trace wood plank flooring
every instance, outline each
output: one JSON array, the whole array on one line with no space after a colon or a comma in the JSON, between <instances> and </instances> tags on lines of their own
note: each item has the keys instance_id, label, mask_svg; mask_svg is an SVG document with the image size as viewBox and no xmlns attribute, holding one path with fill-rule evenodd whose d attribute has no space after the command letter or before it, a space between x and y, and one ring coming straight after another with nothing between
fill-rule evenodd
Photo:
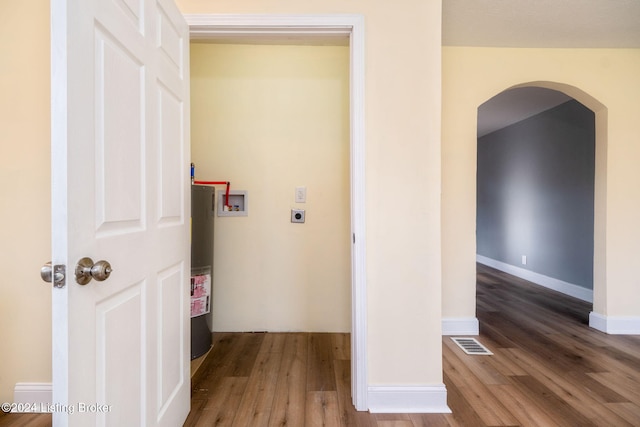
<instances>
[{"instance_id":1,"label":"wood plank flooring","mask_svg":"<svg viewBox=\"0 0 640 427\"><path fill-rule=\"evenodd\" d=\"M444 339L445 382L449 390L475 387L476 396L468 391L460 391L467 403L475 408L488 401L493 409L489 415L477 410L483 425L582 426L640 426L640 336L615 336L602 333L588 327L589 304L540 287L482 265L477 266L477 313L481 327L479 340L493 351L495 355L470 361L458 351L449 340ZM452 375L447 366L458 358L469 372L461 376ZM506 418L494 405L493 398L517 421ZM461 402L449 401L453 410Z\"/></svg>"},{"instance_id":2,"label":"wood plank flooring","mask_svg":"<svg viewBox=\"0 0 640 427\"><path fill-rule=\"evenodd\" d=\"M496 426L640 426L640 336L610 336L588 328L588 318L591 305L478 264L478 316L481 326L479 340L493 352L494 356L469 356L462 352L449 337L443 337L444 380L448 391L448 403L454 414L375 414L356 412L351 404L350 385L349 336L345 334L214 334L215 347L193 380L192 410L185 426L370 426L387 427L450 426L474 427ZM235 381L237 386L232 392L225 381Z\"/></svg>"},{"instance_id":3,"label":"wood plank flooring","mask_svg":"<svg viewBox=\"0 0 640 427\"><path fill-rule=\"evenodd\" d=\"M443 337L443 365L449 405L454 414L374 414L354 411L350 395L350 340L348 334L292 333L215 333L213 348L192 380L192 409L184 426L341 426L402 427L437 426L477 427L492 426L592 426L605 427L640 426L640 336L608 336L588 327L590 305L478 264L477 313L481 327L479 341L493 352L494 356L470 356L463 353L449 337ZM11 414L0 416L0 426L51 426L51 415Z\"/></svg>"}]
</instances>

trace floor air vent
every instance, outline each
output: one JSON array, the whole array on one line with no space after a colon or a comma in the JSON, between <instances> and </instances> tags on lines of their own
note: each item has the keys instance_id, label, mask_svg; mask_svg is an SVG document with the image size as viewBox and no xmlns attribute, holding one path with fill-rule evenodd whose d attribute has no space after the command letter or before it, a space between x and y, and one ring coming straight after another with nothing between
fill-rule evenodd
<instances>
[{"instance_id":1,"label":"floor air vent","mask_svg":"<svg viewBox=\"0 0 640 427\"><path fill-rule=\"evenodd\" d=\"M453 337L451 338L466 354L473 355L494 355L485 346L480 343L474 338L457 338Z\"/></svg>"}]
</instances>

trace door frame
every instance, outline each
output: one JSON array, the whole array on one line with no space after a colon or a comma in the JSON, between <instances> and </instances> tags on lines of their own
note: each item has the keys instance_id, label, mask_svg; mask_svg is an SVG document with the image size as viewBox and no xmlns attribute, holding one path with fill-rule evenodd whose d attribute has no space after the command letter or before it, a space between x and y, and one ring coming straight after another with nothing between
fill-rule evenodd
<instances>
[{"instance_id":1,"label":"door frame","mask_svg":"<svg viewBox=\"0 0 640 427\"><path fill-rule=\"evenodd\" d=\"M352 402L358 411L368 411L367 353L366 259L365 210L365 134L364 111L364 71L365 67L364 52L364 16L355 14L284 15L274 14L185 14L184 16L189 26L191 39L203 40L223 37L228 38L249 37L263 39L276 36L294 39L308 39L312 37L348 37L350 44L350 178L351 224L352 240L351 263L352 312L351 341L351 364Z\"/></svg>"}]
</instances>

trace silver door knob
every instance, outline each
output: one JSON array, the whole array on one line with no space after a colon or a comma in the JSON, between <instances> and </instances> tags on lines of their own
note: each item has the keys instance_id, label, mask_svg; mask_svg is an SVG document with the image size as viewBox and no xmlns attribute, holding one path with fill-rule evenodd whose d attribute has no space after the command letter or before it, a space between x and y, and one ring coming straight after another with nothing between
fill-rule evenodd
<instances>
[{"instance_id":1,"label":"silver door knob","mask_svg":"<svg viewBox=\"0 0 640 427\"><path fill-rule=\"evenodd\" d=\"M86 257L79 260L75 270L75 274L76 282L81 285L85 285L93 279L100 281L106 280L110 275L112 271L111 265L106 261L102 260L95 263L91 258Z\"/></svg>"},{"instance_id":2,"label":"silver door knob","mask_svg":"<svg viewBox=\"0 0 640 427\"><path fill-rule=\"evenodd\" d=\"M42 266L40 273L41 277L45 282L52 283L56 287L63 287L65 279L65 269L63 265L59 265L53 266L51 260Z\"/></svg>"}]
</instances>

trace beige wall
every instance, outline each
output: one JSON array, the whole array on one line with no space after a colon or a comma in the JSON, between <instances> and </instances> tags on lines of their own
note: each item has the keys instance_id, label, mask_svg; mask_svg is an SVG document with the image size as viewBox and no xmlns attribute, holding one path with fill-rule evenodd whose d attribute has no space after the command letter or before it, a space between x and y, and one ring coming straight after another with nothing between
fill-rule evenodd
<instances>
[{"instance_id":1,"label":"beige wall","mask_svg":"<svg viewBox=\"0 0 640 427\"><path fill-rule=\"evenodd\" d=\"M369 383L373 385L429 385L442 383L440 327L441 308L440 201L441 6L440 1L406 0L401 8L390 2L359 0L348 2L337 0L258 0L238 1L178 0L178 5L184 13L359 13L365 17L366 93L366 239ZM38 277L39 266L49 258L49 154L49 63L48 2L31 0L22 2L2 2L2 68L2 119L8 121L2 128L3 197L10 199L3 204L3 237L6 252L0 302L2 325L5 329L0 362L0 389L4 400L11 400L11 391L16 381L50 381L50 290Z\"/></svg>"},{"instance_id":2,"label":"beige wall","mask_svg":"<svg viewBox=\"0 0 640 427\"><path fill-rule=\"evenodd\" d=\"M599 181L606 206L599 206L606 259L598 274L607 290L596 291L597 311L605 315L640 316L640 299L627 297L637 294L634 266L640 243L640 226L637 220L640 194L637 160L640 156L640 87L640 56L637 50L567 50L444 48L442 172L440 146L440 2L405 1L401 10L388 2L317 0L302 3L292 0L232 1L178 0L183 13L362 13L366 22L366 115L368 343L369 379L370 384L431 384L441 382L440 316L442 306L444 317L467 317L475 314L475 125L478 105L506 88L531 81L550 81L577 87L603 104L608 114L607 178ZM0 283L0 326L4 327L0 358L0 401L10 400L15 381L50 381L50 289L38 278L38 269L49 256L49 72L48 1L0 2L0 80L3 95L0 102L2 209L3 279ZM440 257L440 185L442 178L442 263ZM441 301L441 267L445 292Z\"/></svg>"},{"instance_id":3,"label":"beige wall","mask_svg":"<svg viewBox=\"0 0 640 427\"><path fill-rule=\"evenodd\" d=\"M50 141L49 29L49 5L48 0L0 1L0 117L0 240L1 246L0 269L2 276L0 283L0 326L2 333L0 348L0 402L12 402L13 389L16 382L51 382L51 287L39 279L40 266L50 259Z\"/></svg>"},{"instance_id":4,"label":"beige wall","mask_svg":"<svg viewBox=\"0 0 640 427\"><path fill-rule=\"evenodd\" d=\"M507 88L530 83L566 92L596 112L596 182L594 280L594 311L605 316L640 316L640 299L628 297L639 293L634 258L640 251L640 223L637 219L640 206L640 170L637 166L640 148L640 50L614 49L514 49L448 47L443 49L443 109L442 132L443 197L442 202L443 224L443 317L470 317L475 315L475 268L476 140L477 106Z\"/></svg>"},{"instance_id":5,"label":"beige wall","mask_svg":"<svg viewBox=\"0 0 640 427\"><path fill-rule=\"evenodd\" d=\"M350 220L349 199L349 48L345 46L308 46L230 45L194 43L191 47L191 124L192 156L198 180L230 180L232 189L248 191L248 217L215 217L213 329L219 331L297 331L348 332L351 328ZM306 209L306 224L291 224L289 215L292 208ZM307 203L294 203L295 186L307 186Z\"/></svg>"},{"instance_id":6,"label":"beige wall","mask_svg":"<svg viewBox=\"0 0 640 427\"><path fill-rule=\"evenodd\" d=\"M369 383L373 385L429 385L442 383L441 338L440 180L441 26L441 5L439 1L406 0L401 8L390 2L359 0L348 2L337 0L258 0L236 1L180 0L176 2L184 13L358 13L365 17L366 198L366 239Z\"/></svg>"}]
</instances>

